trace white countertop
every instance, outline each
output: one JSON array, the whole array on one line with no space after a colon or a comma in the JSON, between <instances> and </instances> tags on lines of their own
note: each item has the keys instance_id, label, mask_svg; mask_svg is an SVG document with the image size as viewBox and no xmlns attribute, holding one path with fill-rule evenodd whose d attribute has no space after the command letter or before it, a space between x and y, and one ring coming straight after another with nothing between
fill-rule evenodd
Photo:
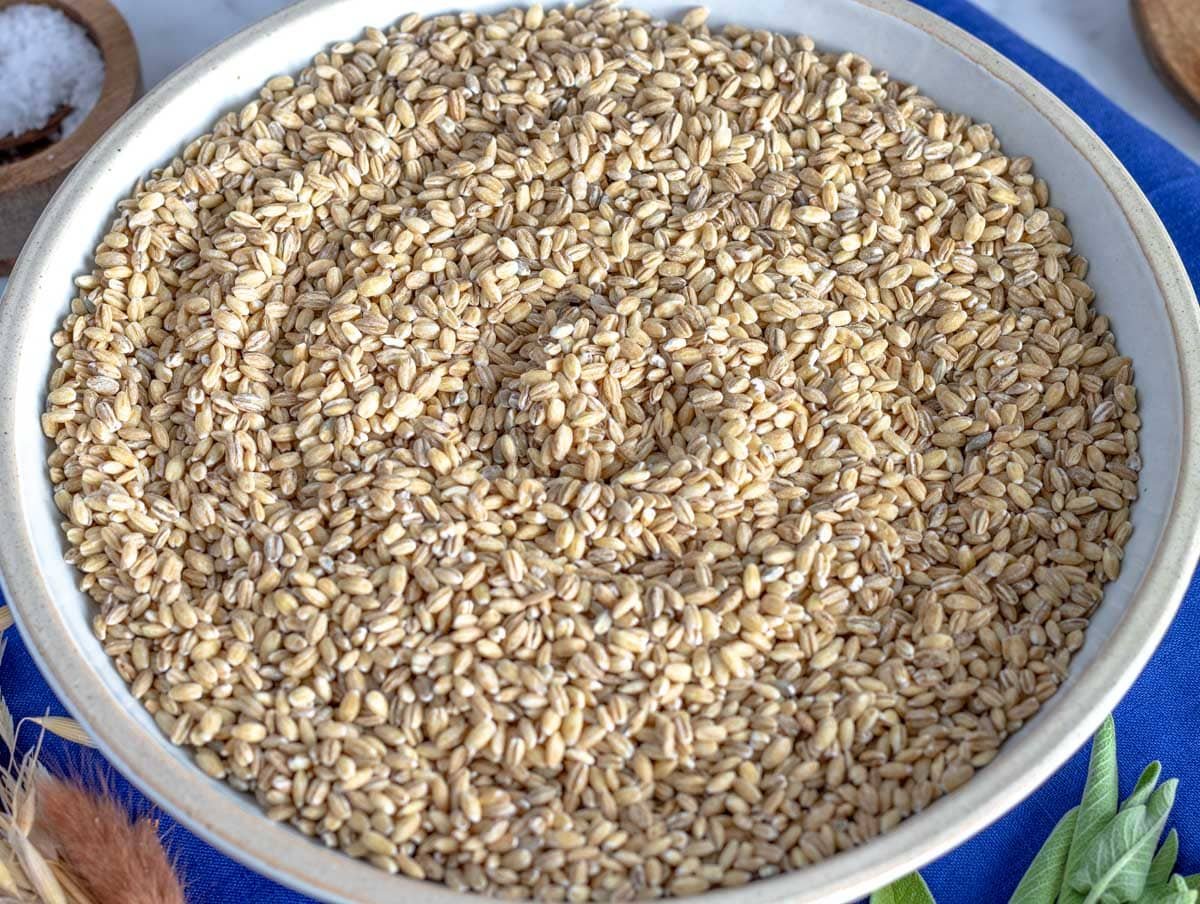
<instances>
[{"instance_id":1,"label":"white countertop","mask_svg":"<svg viewBox=\"0 0 1200 904\"><path fill-rule=\"evenodd\" d=\"M1200 163L1200 116L1185 107L1164 85L1153 70L1135 31L1128 0L973 0L977 5L1021 35L1025 39L1081 74L1109 98Z\"/></svg>"},{"instance_id":2,"label":"white countertop","mask_svg":"<svg viewBox=\"0 0 1200 904\"><path fill-rule=\"evenodd\" d=\"M1200 162L1200 119L1178 102L1156 77L1134 33L1128 0L974 0L979 5L1027 39L1089 79L1099 90ZM145 86L150 88L189 59L247 25L288 5L289 0L200 0L196 2L164 3L160 0L112 0L129 22L140 50ZM6 281L0 277L0 293Z\"/></svg>"}]
</instances>

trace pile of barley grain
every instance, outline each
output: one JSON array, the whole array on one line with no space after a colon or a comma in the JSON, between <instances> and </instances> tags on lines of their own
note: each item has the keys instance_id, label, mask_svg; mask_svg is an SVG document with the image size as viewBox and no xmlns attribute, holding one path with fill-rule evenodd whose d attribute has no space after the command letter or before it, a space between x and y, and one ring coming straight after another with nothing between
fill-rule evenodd
<instances>
[{"instance_id":1,"label":"pile of barley grain","mask_svg":"<svg viewBox=\"0 0 1200 904\"><path fill-rule=\"evenodd\" d=\"M1106 581L1118 574L1140 462L1130 360L1118 356L1066 227L1027 159L1004 156L990 128L945 110L851 54L820 54L809 40L735 28L710 31L700 10L672 25L600 3L579 9L413 18L324 52L297 78L279 76L125 200L62 329L44 429L56 442L49 469L103 646L172 741L193 748L200 768L254 794L271 816L389 870L499 895L575 901L693 893L811 864L886 830L968 779L1057 689Z\"/></svg>"}]
</instances>

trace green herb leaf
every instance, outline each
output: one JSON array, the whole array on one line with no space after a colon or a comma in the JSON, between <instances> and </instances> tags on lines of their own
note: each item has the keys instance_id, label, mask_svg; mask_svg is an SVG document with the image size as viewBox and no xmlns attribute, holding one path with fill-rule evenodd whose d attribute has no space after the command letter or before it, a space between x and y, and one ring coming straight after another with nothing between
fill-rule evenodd
<instances>
[{"instance_id":1,"label":"green herb leaf","mask_svg":"<svg viewBox=\"0 0 1200 904\"><path fill-rule=\"evenodd\" d=\"M1200 892L1190 888L1183 876L1176 874L1172 877L1171 883L1168 886L1168 891L1179 897L1171 899L1171 904L1195 904L1200 898Z\"/></svg>"},{"instance_id":2,"label":"green herb leaf","mask_svg":"<svg viewBox=\"0 0 1200 904\"><path fill-rule=\"evenodd\" d=\"M1083 904L1133 901L1142 895L1158 839L1173 803L1177 781L1171 780L1156 789L1147 803L1121 812L1105 827L1084 853L1079 868L1068 876L1071 886L1078 891L1088 891Z\"/></svg>"},{"instance_id":3,"label":"green herb leaf","mask_svg":"<svg viewBox=\"0 0 1200 904\"><path fill-rule=\"evenodd\" d=\"M1144 847L1147 834L1147 809L1144 804L1121 812L1105 826L1099 835L1084 853L1076 870L1068 876L1069 883L1076 891L1088 893L1086 900L1090 902L1097 900L1108 889L1108 885L1134 858L1133 854L1140 846ZM1150 858L1146 858L1146 868L1148 872Z\"/></svg>"},{"instance_id":4,"label":"green herb leaf","mask_svg":"<svg viewBox=\"0 0 1200 904\"><path fill-rule=\"evenodd\" d=\"M873 893L870 898L870 904L936 904L934 897L923 879L919 873L912 873L900 879L888 886Z\"/></svg>"},{"instance_id":5,"label":"green herb leaf","mask_svg":"<svg viewBox=\"0 0 1200 904\"><path fill-rule=\"evenodd\" d=\"M1157 784L1161 771L1161 764L1157 761L1153 761L1144 769L1129 797L1121 805L1121 809L1127 809L1131 807L1146 803Z\"/></svg>"},{"instance_id":6,"label":"green herb leaf","mask_svg":"<svg viewBox=\"0 0 1200 904\"><path fill-rule=\"evenodd\" d=\"M1188 888L1195 890L1200 891L1200 872L1183 878Z\"/></svg>"},{"instance_id":7,"label":"green herb leaf","mask_svg":"<svg viewBox=\"0 0 1200 904\"><path fill-rule=\"evenodd\" d=\"M1168 885L1148 886L1134 904L1195 904L1198 892L1188 888L1183 876L1175 875Z\"/></svg>"},{"instance_id":8,"label":"green herb leaf","mask_svg":"<svg viewBox=\"0 0 1200 904\"><path fill-rule=\"evenodd\" d=\"M1169 890L1178 893L1186 893L1190 895L1187 904L1196 904L1200 899L1200 891L1189 888L1183 876L1176 874L1173 878Z\"/></svg>"},{"instance_id":9,"label":"green herb leaf","mask_svg":"<svg viewBox=\"0 0 1200 904\"><path fill-rule=\"evenodd\" d=\"M1148 801L1147 809L1152 821L1157 828L1154 837L1156 843L1173 806L1178 786L1178 779L1169 779L1157 788Z\"/></svg>"},{"instance_id":10,"label":"green herb leaf","mask_svg":"<svg viewBox=\"0 0 1200 904\"><path fill-rule=\"evenodd\" d=\"M1093 738L1087 780L1076 821L1065 870L1065 879L1059 900L1060 904L1079 904L1083 899L1083 894L1076 894L1074 877L1080 868L1080 862L1095 838L1113 818L1117 811L1119 794L1114 720L1109 715Z\"/></svg>"},{"instance_id":11,"label":"green herb leaf","mask_svg":"<svg viewBox=\"0 0 1200 904\"><path fill-rule=\"evenodd\" d=\"M1070 882L1064 877L1057 904L1082 904L1086 894L1077 891L1071 887Z\"/></svg>"},{"instance_id":12,"label":"green herb leaf","mask_svg":"<svg viewBox=\"0 0 1200 904\"><path fill-rule=\"evenodd\" d=\"M1168 884L1171 880L1171 875L1177 858L1179 845L1177 830L1172 829L1168 834L1161 847L1154 857L1147 876L1147 887L1153 887Z\"/></svg>"},{"instance_id":13,"label":"green herb leaf","mask_svg":"<svg viewBox=\"0 0 1200 904\"><path fill-rule=\"evenodd\" d=\"M1032 862L1010 900L1009 904L1053 904L1062 887L1068 854L1075 827L1078 811L1078 806L1067 812L1060 820Z\"/></svg>"}]
</instances>

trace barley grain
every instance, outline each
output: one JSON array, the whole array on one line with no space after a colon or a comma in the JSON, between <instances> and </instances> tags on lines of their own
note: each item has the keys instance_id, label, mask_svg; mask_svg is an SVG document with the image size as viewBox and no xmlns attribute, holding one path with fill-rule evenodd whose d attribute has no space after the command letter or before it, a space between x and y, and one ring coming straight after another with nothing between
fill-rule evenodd
<instances>
[{"instance_id":1,"label":"barley grain","mask_svg":"<svg viewBox=\"0 0 1200 904\"><path fill-rule=\"evenodd\" d=\"M854 55L820 53L808 39L710 26L703 10L670 24L607 4L409 19L323 51L298 77L278 76L124 200L60 331L43 426L56 445L48 463L73 562L98 607L97 636L170 739L193 748L201 770L255 795L268 815L392 872L506 896L605 901L697 892L808 865L882 832L967 781L1056 689L1107 582L1118 576L1140 464L1133 372L1094 301L1068 228L1026 158L1007 157L990 127L948 111Z\"/></svg>"}]
</instances>

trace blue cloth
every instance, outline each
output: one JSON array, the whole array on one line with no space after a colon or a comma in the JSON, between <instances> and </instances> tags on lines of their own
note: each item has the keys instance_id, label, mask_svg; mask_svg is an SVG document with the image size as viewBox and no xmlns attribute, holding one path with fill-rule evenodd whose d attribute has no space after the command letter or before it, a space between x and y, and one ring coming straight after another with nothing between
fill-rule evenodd
<instances>
[{"instance_id":1,"label":"blue cloth","mask_svg":"<svg viewBox=\"0 0 1200 904\"><path fill-rule=\"evenodd\" d=\"M1137 180L1171 232L1195 285L1200 281L1200 167L1107 100L1078 75L1041 53L965 0L920 0L922 5L975 34L1027 70L1079 113L1114 151ZM1172 821L1181 834L1180 872L1200 872L1200 745L1196 741L1200 717L1200 700L1192 672L1200 626L1200 584L1194 580L1177 619L1149 666L1116 711L1124 795L1144 764L1154 758L1163 761L1164 775L1182 778ZM1029 799L991 827L922 871L941 904L975 904L1005 901L1058 818L1079 800L1086 772L1086 749L1078 754ZM235 904L251 900L267 904L296 904L310 900L256 875L164 818L167 841L186 879L190 904ZM15 632L8 632L8 649L0 668L0 687L17 718L65 712L53 697ZM72 769L101 763L95 753L48 739L46 755ZM134 805L147 806L129 785L116 778L115 785ZM27 742L35 733L27 730L22 735Z\"/></svg>"}]
</instances>

